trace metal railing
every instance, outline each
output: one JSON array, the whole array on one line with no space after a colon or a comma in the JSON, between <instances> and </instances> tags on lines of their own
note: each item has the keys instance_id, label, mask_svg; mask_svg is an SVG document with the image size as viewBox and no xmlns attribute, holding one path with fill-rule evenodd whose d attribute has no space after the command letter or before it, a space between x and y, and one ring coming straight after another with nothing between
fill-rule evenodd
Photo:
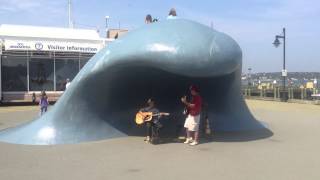
<instances>
[{"instance_id":1,"label":"metal railing","mask_svg":"<svg viewBox=\"0 0 320 180\"><path fill-rule=\"evenodd\" d=\"M257 87L242 87L242 93L245 98L256 98L269 99L278 100L282 99L291 100L295 99L298 100L319 100L319 97L315 96L313 96L320 93L320 89L315 88L311 89L303 88L289 87L284 90L280 87L276 87L271 89L263 88L258 89Z\"/></svg>"}]
</instances>

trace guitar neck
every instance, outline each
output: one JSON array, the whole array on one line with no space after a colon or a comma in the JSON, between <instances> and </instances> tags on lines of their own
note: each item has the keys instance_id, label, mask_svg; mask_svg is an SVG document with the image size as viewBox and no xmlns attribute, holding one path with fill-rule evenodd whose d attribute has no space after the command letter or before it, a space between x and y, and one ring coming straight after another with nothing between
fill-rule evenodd
<instances>
[{"instance_id":1,"label":"guitar neck","mask_svg":"<svg viewBox=\"0 0 320 180\"><path fill-rule=\"evenodd\" d=\"M156 113L158 114L154 114L151 116L160 116L162 114L160 113Z\"/></svg>"},{"instance_id":2,"label":"guitar neck","mask_svg":"<svg viewBox=\"0 0 320 180\"><path fill-rule=\"evenodd\" d=\"M153 116L157 116L164 115L168 115L170 113L157 113L152 115Z\"/></svg>"}]
</instances>

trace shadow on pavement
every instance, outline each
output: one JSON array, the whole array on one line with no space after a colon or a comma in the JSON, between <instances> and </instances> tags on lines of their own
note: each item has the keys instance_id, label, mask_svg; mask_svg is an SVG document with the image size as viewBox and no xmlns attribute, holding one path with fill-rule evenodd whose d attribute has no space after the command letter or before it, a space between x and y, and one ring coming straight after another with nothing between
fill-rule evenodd
<instances>
[{"instance_id":1,"label":"shadow on pavement","mask_svg":"<svg viewBox=\"0 0 320 180\"><path fill-rule=\"evenodd\" d=\"M258 140L268 138L273 136L273 132L267 129L261 129L259 130L248 131L230 132L218 132L208 136L209 135L202 135L200 139L200 144L203 144L217 142L245 142ZM161 138L154 143L154 145L168 144L173 143L183 143L184 139L164 137L165 138Z\"/></svg>"}]
</instances>

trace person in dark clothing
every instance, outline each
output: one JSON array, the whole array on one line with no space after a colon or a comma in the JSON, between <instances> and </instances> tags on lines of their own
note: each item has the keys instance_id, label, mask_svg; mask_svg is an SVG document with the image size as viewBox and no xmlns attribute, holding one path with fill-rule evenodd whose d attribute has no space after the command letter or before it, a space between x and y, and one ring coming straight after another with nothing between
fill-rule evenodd
<instances>
[{"instance_id":1,"label":"person in dark clothing","mask_svg":"<svg viewBox=\"0 0 320 180\"><path fill-rule=\"evenodd\" d=\"M40 112L40 116L42 116L46 111L47 113L47 109L49 104L48 98L45 91L42 91L41 94L40 101L39 99Z\"/></svg>"},{"instance_id":2,"label":"person in dark clothing","mask_svg":"<svg viewBox=\"0 0 320 180\"><path fill-rule=\"evenodd\" d=\"M157 108L156 108L154 99L153 98L149 98L147 102L147 106L139 110L142 112L151 112L154 114L158 114L157 116L153 116L151 121L149 121L145 122L146 126L146 137L145 141L148 143L152 142L156 139L158 139L159 134L159 130L162 126L162 125L159 120L161 116L161 114Z\"/></svg>"}]
</instances>

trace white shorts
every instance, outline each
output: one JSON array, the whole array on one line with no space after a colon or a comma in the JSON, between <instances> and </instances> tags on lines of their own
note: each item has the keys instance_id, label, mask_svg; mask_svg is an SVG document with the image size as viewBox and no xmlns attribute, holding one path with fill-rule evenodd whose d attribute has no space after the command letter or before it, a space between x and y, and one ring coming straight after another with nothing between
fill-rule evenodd
<instances>
[{"instance_id":1,"label":"white shorts","mask_svg":"<svg viewBox=\"0 0 320 180\"><path fill-rule=\"evenodd\" d=\"M199 130L200 118L200 114L196 116L193 116L189 114L186 119L185 122L184 127L188 129L188 131L197 131Z\"/></svg>"}]
</instances>

